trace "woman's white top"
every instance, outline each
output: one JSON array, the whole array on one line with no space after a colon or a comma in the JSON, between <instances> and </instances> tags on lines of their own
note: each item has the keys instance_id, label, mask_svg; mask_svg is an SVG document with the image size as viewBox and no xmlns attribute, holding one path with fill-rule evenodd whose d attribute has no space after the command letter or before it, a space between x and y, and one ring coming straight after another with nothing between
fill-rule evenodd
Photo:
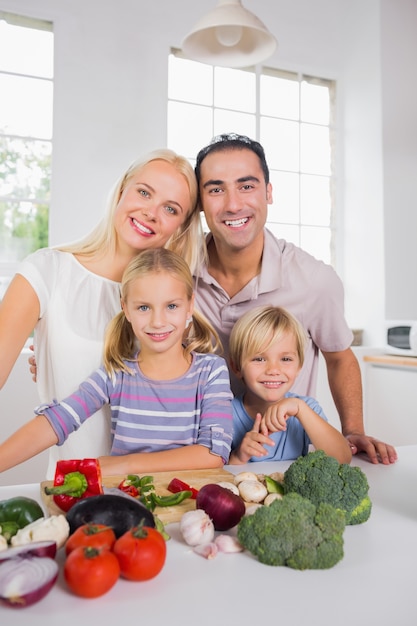
<instances>
[{"instance_id":1,"label":"woman's white top","mask_svg":"<svg viewBox=\"0 0 417 626\"><path fill-rule=\"evenodd\" d=\"M72 254L53 249L41 249L27 257L19 266L18 273L25 277L35 290L40 302L40 318L35 329L34 341L37 366L37 385L41 403L50 403L54 400L61 400L76 390L81 382L102 364L103 341L106 327L111 319L121 310L119 283L104 278L89 271L78 262ZM64 458L96 458L110 453L110 411L107 405L89 419L87 423L61 446L53 446L50 451L47 479L54 478L56 460Z\"/></svg>"}]
</instances>

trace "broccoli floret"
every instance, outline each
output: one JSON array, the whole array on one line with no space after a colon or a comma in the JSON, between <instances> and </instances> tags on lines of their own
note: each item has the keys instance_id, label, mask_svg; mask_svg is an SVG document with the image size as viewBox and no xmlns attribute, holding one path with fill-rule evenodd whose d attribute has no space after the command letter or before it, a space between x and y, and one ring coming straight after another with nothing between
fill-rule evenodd
<instances>
[{"instance_id":1,"label":"broccoli floret","mask_svg":"<svg viewBox=\"0 0 417 626\"><path fill-rule=\"evenodd\" d=\"M276 566L287 566L297 570L330 568L343 558L343 534L345 526L345 516L343 512L323 502L317 506L307 499L294 492L274 501L270 506L259 507L252 515L243 517L238 525L237 536L240 543L264 564Z\"/></svg>"},{"instance_id":2,"label":"broccoli floret","mask_svg":"<svg viewBox=\"0 0 417 626\"><path fill-rule=\"evenodd\" d=\"M334 458L327 455L321 450L316 450L294 461L284 473L284 490L286 494L293 492L297 493L307 498L317 505L322 502L326 502L339 509L344 510L346 517L346 524L351 525L366 522L371 512L371 502L368 494L369 486L366 476L359 467L353 467L347 464L341 464Z\"/></svg>"}]
</instances>

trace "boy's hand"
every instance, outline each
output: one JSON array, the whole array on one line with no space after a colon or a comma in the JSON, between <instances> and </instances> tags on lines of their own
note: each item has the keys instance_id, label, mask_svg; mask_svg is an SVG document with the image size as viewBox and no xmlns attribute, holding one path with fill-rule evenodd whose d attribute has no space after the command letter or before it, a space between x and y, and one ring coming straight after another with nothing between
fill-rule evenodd
<instances>
[{"instance_id":1,"label":"boy's hand","mask_svg":"<svg viewBox=\"0 0 417 626\"><path fill-rule=\"evenodd\" d=\"M267 431L268 433L286 430L286 420L291 416L297 416L299 409L299 398L284 398L277 403L268 407L262 419L261 427L263 432Z\"/></svg>"},{"instance_id":2,"label":"boy's hand","mask_svg":"<svg viewBox=\"0 0 417 626\"><path fill-rule=\"evenodd\" d=\"M231 458L232 464L234 456L235 462L243 464L249 462L251 457L259 457L266 456L268 453L264 447L265 445L274 446L274 442L268 437L268 431L262 423L262 416L259 412L256 416L252 430L248 431L245 435L239 447L233 451Z\"/></svg>"}]
</instances>

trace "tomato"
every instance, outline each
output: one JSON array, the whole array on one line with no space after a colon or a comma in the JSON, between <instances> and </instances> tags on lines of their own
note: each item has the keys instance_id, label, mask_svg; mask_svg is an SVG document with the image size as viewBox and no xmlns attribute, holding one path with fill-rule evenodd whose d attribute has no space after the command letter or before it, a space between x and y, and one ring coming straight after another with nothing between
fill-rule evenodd
<instances>
[{"instance_id":1,"label":"tomato","mask_svg":"<svg viewBox=\"0 0 417 626\"><path fill-rule=\"evenodd\" d=\"M143 581L148 580L156 576L162 569L165 563L166 555L166 544L165 540L160 532L153 528L142 526L138 526L128 531L116 540L113 550L120 564L121 576L127 579L137 581Z\"/></svg>"},{"instance_id":2,"label":"tomato","mask_svg":"<svg viewBox=\"0 0 417 626\"><path fill-rule=\"evenodd\" d=\"M106 593L114 586L120 575L120 568L118 560L114 553L106 549L100 549L80 546L74 549L67 557L64 566L64 577L67 584L71 591L77 595L87 598L94 598L102 595Z\"/></svg>"},{"instance_id":3,"label":"tomato","mask_svg":"<svg viewBox=\"0 0 417 626\"><path fill-rule=\"evenodd\" d=\"M112 528L103 524L97 524L89 523L78 527L66 542L65 547L66 555L70 554L71 551L80 546L111 549L116 541L116 536Z\"/></svg>"}]
</instances>

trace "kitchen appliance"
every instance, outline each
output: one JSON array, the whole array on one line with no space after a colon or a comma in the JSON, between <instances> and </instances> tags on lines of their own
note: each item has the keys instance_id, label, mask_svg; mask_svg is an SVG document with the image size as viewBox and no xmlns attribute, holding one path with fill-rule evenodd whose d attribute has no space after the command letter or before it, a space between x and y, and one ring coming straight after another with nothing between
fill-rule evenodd
<instances>
[{"instance_id":1,"label":"kitchen appliance","mask_svg":"<svg viewBox=\"0 0 417 626\"><path fill-rule=\"evenodd\" d=\"M417 321L389 320L386 324L386 351L390 354L396 355L417 357Z\"/></svg>"}]
</instances>

